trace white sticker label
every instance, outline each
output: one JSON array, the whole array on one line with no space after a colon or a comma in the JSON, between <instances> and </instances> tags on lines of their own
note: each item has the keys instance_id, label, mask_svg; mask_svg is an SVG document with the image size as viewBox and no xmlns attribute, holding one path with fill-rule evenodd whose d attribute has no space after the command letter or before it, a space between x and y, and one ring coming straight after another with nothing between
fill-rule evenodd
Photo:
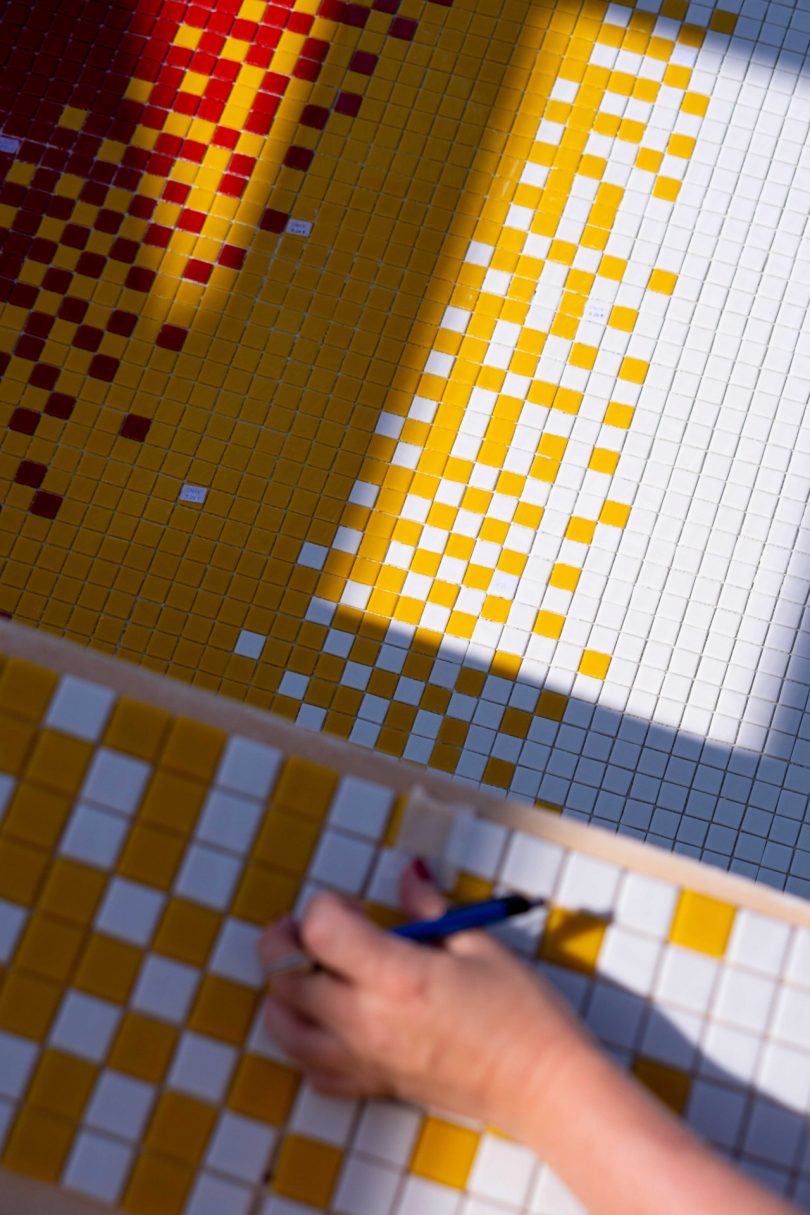
<instances>
[{"instance_id":1,"label":"white sticker label","mask_svg":"<svg viewBox=\"0 0 810 1215\"><path fill-rule=\"evenodd\" d=\"M312 227L311 222L292 219L288 222L287 231L291 234L306 236L310 235Z\"/></svg>"},{"instance_id":2,"label":"white sticker label","mask_svg":"<svg viewBox=\"0 0 810 1215\"><path fill-rule=\"evenodd\" d=\"M181 501L201 504L204 503L207 495L207 489L201 486L186 484L182 487L179 497Z\"/></svg>"},{"instance_id":3,"label":"white sticker label","mask_svg":"<svg viewBox=\"0 0 810 1215\"><path fill-rule=\"evenodd\" d=\"M0 135L0 152L7 153L14 153L18 152L21 146L21 141L13 137L2 135Z\"/></svg>"},{"instance_id":4,"label":"white sticker label","mask_svg":"<svg viewBox=\"0 0 810 1215\"><path fill-rule=\"evenodd\" d=\"M609 313L609 306L603 303L597 302L590 302L586 305L585 314L586 320L602 323L606 321Z\"/></svg>"}]
</instances>

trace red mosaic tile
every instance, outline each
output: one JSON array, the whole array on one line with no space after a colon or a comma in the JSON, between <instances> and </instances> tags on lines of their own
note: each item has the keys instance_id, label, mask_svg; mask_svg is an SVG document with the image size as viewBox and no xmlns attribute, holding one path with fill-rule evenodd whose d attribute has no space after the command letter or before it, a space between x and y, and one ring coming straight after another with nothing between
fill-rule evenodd
<instances>
[{"instance_id":1,"label":"red mosaic tile","mask_svg":"<svg viewBox=\"0 0 810 1215\"><path fill-rule=\"evenodd\" d=\"M238 174L244 177L249 177L254 169L256 162L256 158L242 154L234 154L228 167L230 172Z\"/></svg>"},{"instance_id":2,"label":"red mosaic tile","mask_svg":"<svg viewBox=\"0 0 810 1215\"><path fill-rule=\"evenodd\" d=\"M231 128L218 125L211 140L213 144L225 148L234 148L238 142L240 133Z\"/></svg>"},{"instance_id":3,"label":"red mosaic tile","mask_svg":"<svg viewBox=\"0 0 810 1215\"><path fill-rule=\"evenodd\" d=\"M47 467L42 464L26 460L23 460L20 464L15 475L14 479L16 483L28 487L38 489L42 483L47 471Z\"/></svg>"},{"instance_id":4,"label":"red mosaic tile","mask_svg":"<svg viewBox=\"0 0 810 1215\"><path fill-rule=\"evenodd\" d=\"M16 432L27 435L33 435L37 428L40 415L33 411L22 407L18 407L13 412L9 421L9 428Z\"/></svg>"},{"instance_id":5,"label":"red mosaic tile","mask_svg":"<svg viewBox=\"0 0 810 1215\"><path fill-rule=\"evenodd\" d=\"M350 117L355 117L359 112L363 99L361 95L351 92L341 91L336 99L334 108L337 113Z\"/></svg>"},{"instance_id":6,"label":"red mosaic tile","mask_svg":"<svg viewBox=\"0 0 810 1215\"><path fill-rule=\"evenodd\" d=\"M29 509L31 513L38 516L46 519L53 520L57 515L62 502L62 496L58 495L42 490L38 490L34 495Z\"/></svg>"},{"instance_id":7,"label":"red mosaic tile","mask_svg":"<svg viewBox=\"0 0 810 1215\"><path fill-rule=\"evenodd\" d=\"M218 189L219 192L231 197L241 197L245 190L247 185L247 180L243 177L231 173L227 173L222 176Z\"/></svg>"},{"instance_id":8,"label":"red mosaic tile","mask_svg":"<svg viewBox=\"0 0 810 1215\"><path fill-rule=\"evenodd\" d=\"M201 232L203 226L205 222L206 216L203 212L190 209L184 209L180 214L176 222L176 227L181 230L197 233Z\"/></svg>"},{"instance_id":9,"label":"red mosaic tile","mask_svg":"<svg viewBox=\"0 0 810 1215\"><path fill-rule=\"evenodd\" d=\"M141 442L145 440L151 426L151 419L132 413L128 413L122 421L119 432L120 436L126 438Z\"/></svg>"},{"instance_id":10,"label":"red mosaic tile","mask_svg":"<svg viewBox=\"0 0 810 1215\"><path fill-rule=\"evenodd\" d=\"M235 246L226 244L223 248L218 257L218 263L230 269L237 270L241 269L246 255L246 250Z\"/></svg>"},{"instance_id":11,"label":"red mosaic tile","mask_svg":"<svg viewBox=\"0 0 810 1215\"><path fill-rule=\"evenodd\" d=\"M167 202L183 204L186 200L191 189L190 185L175 181L170 181L166 183L162 196Z\"/></svg>"},{"instance_id":12,"label":"red mosaic tile","mask_svg":"<svg viewBox=\"0 0 810 1215\"><path fill-rule=\"evenodd\" d=\"M183 277L203 284L207 283L210 279L213 269L213 265L198 259L190 259L183 272Z\"/></svg>"},{"instance_id":13,"label":"red mosaic tile","mask_svg":"<svg viewBox=\"0 0 810 1215\"><path fill-rule=\"evenodd\" d=\"M287 22L287 29L292 32L306 34L310 32L314 19L312 15L301 12L294 12L289 15Z\"/></svg>"}]
</instances>

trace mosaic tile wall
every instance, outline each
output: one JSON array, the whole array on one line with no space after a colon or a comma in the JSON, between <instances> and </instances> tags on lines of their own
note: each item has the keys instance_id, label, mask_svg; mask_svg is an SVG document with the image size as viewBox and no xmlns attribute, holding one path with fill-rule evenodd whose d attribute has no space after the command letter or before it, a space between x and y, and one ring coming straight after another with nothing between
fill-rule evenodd
<instances>
[{"instance_id":1,"label":"mosaic tile wall","mask_svg":"<svg viewBox=\"0 0 810 1215\"><path fill-rule=\"evenodd\" d=\"M803 894L810 890L806 527L809 359L804 321L808 300L808 12L782 3L546 3L418 0L85 4L40 0L3 9L0 153L0 372L0 611L35 625L447 773L628 832Z\"/></svg>"},{"instance_id":2,"label":"mosaic tile wall","mask_svg":"<svg viewBox=\"0 0 810 1215\"><path fill-rule=\"evenodd\" d=\"M167 711L165 687L120 694L128 679L119 671L83 671L84 654L63 650L54 668L21 657L37 643L8 631L1 649L0 702L16 728L0 735L0 1164L140 1215L493 1215L584 1215L583 1207L546 1165L495 1129L398 1104L329 1100L313 1092L263 1032L256 941L265 922L326 887L361 896L378 923L398 923L397 878L409 858L398 843L412 775L390 764L369 772L366 753L352 747L314 762L306 731L282 732L271 717L243 723L244 734L212 723L229 712L185 692L182 713ZM650 875L650 851L606 860L596 832L577 832L581 848L548 839L556 819L532 815L526 830L510 828L472 799L476 813L455 880L457 898L484 897L501 888L549 898L549 906L509 925L503 935L574 1004L614 1056L675 1111L755 1176L810 1210L810 919L804 907L780 895L756 911L750 882L718 893L713 872L690 866L688 882Z\"/></svg>"}]
</instances>

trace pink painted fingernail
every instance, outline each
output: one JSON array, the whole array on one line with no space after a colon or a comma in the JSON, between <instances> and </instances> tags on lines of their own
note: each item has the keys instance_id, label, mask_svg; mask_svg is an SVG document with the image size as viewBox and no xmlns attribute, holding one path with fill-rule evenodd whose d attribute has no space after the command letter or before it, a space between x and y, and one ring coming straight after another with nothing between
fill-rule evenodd
<instances>
[{"instance_id":1,"label":"pink painted fingernail","mask_svg":"<svg viewBox=\"0 0 810 1215\"><path fill-rule=\"evenodd\" d=\"M434 877L429 867L423 858L419 857L413 861L412 866L413 870L422 881L427 882L434 882Z\"/></svg>"}]
</instances>

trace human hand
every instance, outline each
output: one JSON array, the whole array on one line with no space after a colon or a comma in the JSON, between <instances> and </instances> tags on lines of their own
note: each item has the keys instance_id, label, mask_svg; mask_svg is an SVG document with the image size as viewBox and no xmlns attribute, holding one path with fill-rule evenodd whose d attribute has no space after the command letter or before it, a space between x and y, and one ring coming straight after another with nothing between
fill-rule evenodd
<instances>
[{"instance_id":1,"label":"human hand","mask_svg":"<svg viewBox=\"0 0 810 1215\"><path fill-rule=\"evenodd\" d=\"M289 917L269 927L259 942L264 965L302 946L323 969L313 973L284 973L274 976L266 1011L267 1029L319 1091L342 1096L388 1096L434 1106L493 1123L519 1135L524 1104L536 1119L538 1105L551 1091L560 1060L589 1041L583 1028L555 992L485 932L468 932L451 936L437 949L385 934L347 901L326 893L312 899L297 930ZM401 893L404 910L413 918L434 918L446 911L446 902L432 882L424 880L415 864L403 874Z\"/></svg>"}]
</instances>

